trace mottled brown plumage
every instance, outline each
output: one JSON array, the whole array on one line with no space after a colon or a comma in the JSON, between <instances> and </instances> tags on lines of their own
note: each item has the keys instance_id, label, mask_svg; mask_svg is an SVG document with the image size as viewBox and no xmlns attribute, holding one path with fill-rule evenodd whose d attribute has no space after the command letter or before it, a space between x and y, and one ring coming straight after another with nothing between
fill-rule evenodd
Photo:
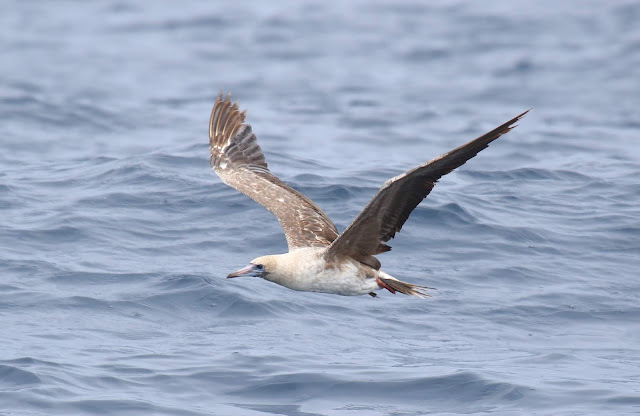
<instances>
[{"instance_id":1,"label":"mottled brown plumage","mask_svg":"<svg viewBox=\"0 0 640 416\"><path fill-rule=\"evenodd\" d=\"M249 125L244 123L246 112L239 112L237 103L232 103L229 94L224 99L221 92L215 103L211 114L209 131L210 141L211 165L223 181L259 203L275 215L282 226L290 250L305 247L325 247L338 237L338 233L336 227L326 214L310 199L287 185L270 172L260 147Z\"/></svg>"},{"instance_id":2,"label":"mottled brown plumage","mask_svg":"<svg viewBox=\"0 0 640 416\"><path fill-rule=\"evenodd\" d=\"M231 274L227 277L258 276L295 290L313 291L346 295L371 294L380 288L415 296L428 296L427 287L402 282L379 269L381 265L375 255L391 250L387 243L399 231L413 210L430 192L440 178L463 164L500 136L510 131L527 112L523 113L493 130L468 143L387 181L347 229L339 237L336 227L325 213L307 197L285 184L270 172L260 147L249 125L245 123L245 112L240 112L236 103L232 103L229 94L225 98L220 92L212 111L209 130L210 140L211 165L223 181L261 204L276 216L284 230L290 253L258 257L248 266Z\"/></svg>"}]
</instances>

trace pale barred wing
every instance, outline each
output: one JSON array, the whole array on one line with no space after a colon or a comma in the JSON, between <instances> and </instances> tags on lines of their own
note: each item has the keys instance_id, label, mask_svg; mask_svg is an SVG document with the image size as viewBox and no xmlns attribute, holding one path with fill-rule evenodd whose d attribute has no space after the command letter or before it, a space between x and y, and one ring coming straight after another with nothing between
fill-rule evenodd
<instances>
[{"instance_id":1,"label":"pale barred wing","mask_svg":"<svg viewBox=\"0 0 640 416\"><path fill-rule=\"evenodd\" d=\"M416 207L431 191L438 179L457 168L486 148L493 141L513 128L515 123L525 115L527 111L489 132L472 141L419 166L386 182L348 228L327 248L326 256L348 256L375 267L381 264L372 256L392 249L384 243L395 236Z\"/></svg>"},{"instance_id":2,"label":"pale barred wing","mask_svg":"<svg viewBox=\"0 0 640 416\"><path fill-rule=\"evenodd\" d=\"M215 101L210 120L210 141L211 165L224 183L236 189L259 203L276 216L282 227L290 250L305 247L325 247L337 238L338 234L335 226L326 214L312 201L304 195L285 184L270 172L256 137L252 132L250 125L244 123L246 112L239 112L237 103L232 103L229 94L224 99L221 92Z\"/></svg>"}]
</instances>

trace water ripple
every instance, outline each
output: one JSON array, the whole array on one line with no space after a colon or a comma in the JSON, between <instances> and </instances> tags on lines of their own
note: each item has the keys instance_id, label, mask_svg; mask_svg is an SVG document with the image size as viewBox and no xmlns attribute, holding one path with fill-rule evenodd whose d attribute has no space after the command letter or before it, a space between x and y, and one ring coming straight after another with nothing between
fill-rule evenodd
<instances>
[{"instance_id":1,"label":"water ripple","mask_svg":"<svg viewBox=\"0 0 640 416\"><path fill-rule=\"evenodd\" d=\"M463 8L448 2L320 2L212 4L189 1L173 4L16 2L0 15L4 75L0 80L0 116L4 149L0 154L0 320L3 324L0 369L0 414L318 415L511 414L571 415L638 414L639 299L640 205L637 72L640 7L632 2L562 2L470 3ZM401 279L439 288L428 301L380 292L380 297L344 297L292 291L258 278L225 279L226 275L259 255L286 252L287 244L276 218L253 201L223 184L209 168L207 130L210 106L221 87L238 99L274 173L316 201L341 230L347 227L385 181L488 130L522 110L534 107L517 128L438 183L391 242L392 251L379 256L385 271Z\"/></svg>"}]
</instances>

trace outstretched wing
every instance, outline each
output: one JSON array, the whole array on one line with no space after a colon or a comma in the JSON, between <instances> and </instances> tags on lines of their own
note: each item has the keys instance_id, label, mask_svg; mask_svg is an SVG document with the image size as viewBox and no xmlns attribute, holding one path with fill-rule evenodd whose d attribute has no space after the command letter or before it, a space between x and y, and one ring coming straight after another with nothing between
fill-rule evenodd
<instances>
[{"instance_id":1,"label":"outstretched wing","mask_svg":"<svg viewBox=\"0 0 640 416\"><path fill-rule=\"evenodd\" d=\"M431 191L438 179L457 168L486 148L491 142L512 129L514 124L525 115L527 111L491 131L476 139L417 167L386 182L374 197L353 222L327 249L325 255L330 256L349 256L376 268L380 268L380 263L372 256L392 249L385 242L394 237L416 207Z\"/></svg>"},{"instance_id":2,"label":"outstretched wing","mask_svg":"<svg viewBox=\"0 0 640 416\"><path fill-rule=\"evenodd\" d=\"M209 131L210 141L211 165L224 183L236 189L259 203L276 216L282 227L290 250L312 246L321 247L329 245L338 235L336 227L325 213L306 196L288 186L270 172L256 137L252 132L250 125L244 123L246 112L239 112L237 103L232 103L230 94L223 98L222 91L217 98L211 114Z\"/></svg>"}]
</instances>

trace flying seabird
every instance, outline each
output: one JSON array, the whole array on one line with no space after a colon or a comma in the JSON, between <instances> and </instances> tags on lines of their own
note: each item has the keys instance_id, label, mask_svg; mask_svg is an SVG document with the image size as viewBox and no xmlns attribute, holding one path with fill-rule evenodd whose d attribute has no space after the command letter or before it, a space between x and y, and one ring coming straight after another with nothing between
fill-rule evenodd
<instances>
[{"instance_id":1,"label":"flying seabird","mask_svg":"<svg viewBox=\"0 0 640 416\"><path fill-rule=\"evenodd\" d=\"M209 126L211 165L224 183L236 189L260 204L276 216L284 231L288 246L289 253L263 256L251 261L248 266L229 274L228 278L247 276L259 277L294 290L328 293L342 295L377 295L373 292L380 289L421 297L428 296L429 287L403 282L381 270L381 262L374 256L392 250L386 243L399 231L413 210L429 193L440 178L463 164L484 149L494 140L511 130L527 111L474 140L387 181L346 230L340 234L331 220L312 200L284 183L269 170L263 154L250 125L245 123L246 110L240 113L237 103L232 103L230 93L225 97L220 92L212 109Z\"/></svg>"}]
</instances>

